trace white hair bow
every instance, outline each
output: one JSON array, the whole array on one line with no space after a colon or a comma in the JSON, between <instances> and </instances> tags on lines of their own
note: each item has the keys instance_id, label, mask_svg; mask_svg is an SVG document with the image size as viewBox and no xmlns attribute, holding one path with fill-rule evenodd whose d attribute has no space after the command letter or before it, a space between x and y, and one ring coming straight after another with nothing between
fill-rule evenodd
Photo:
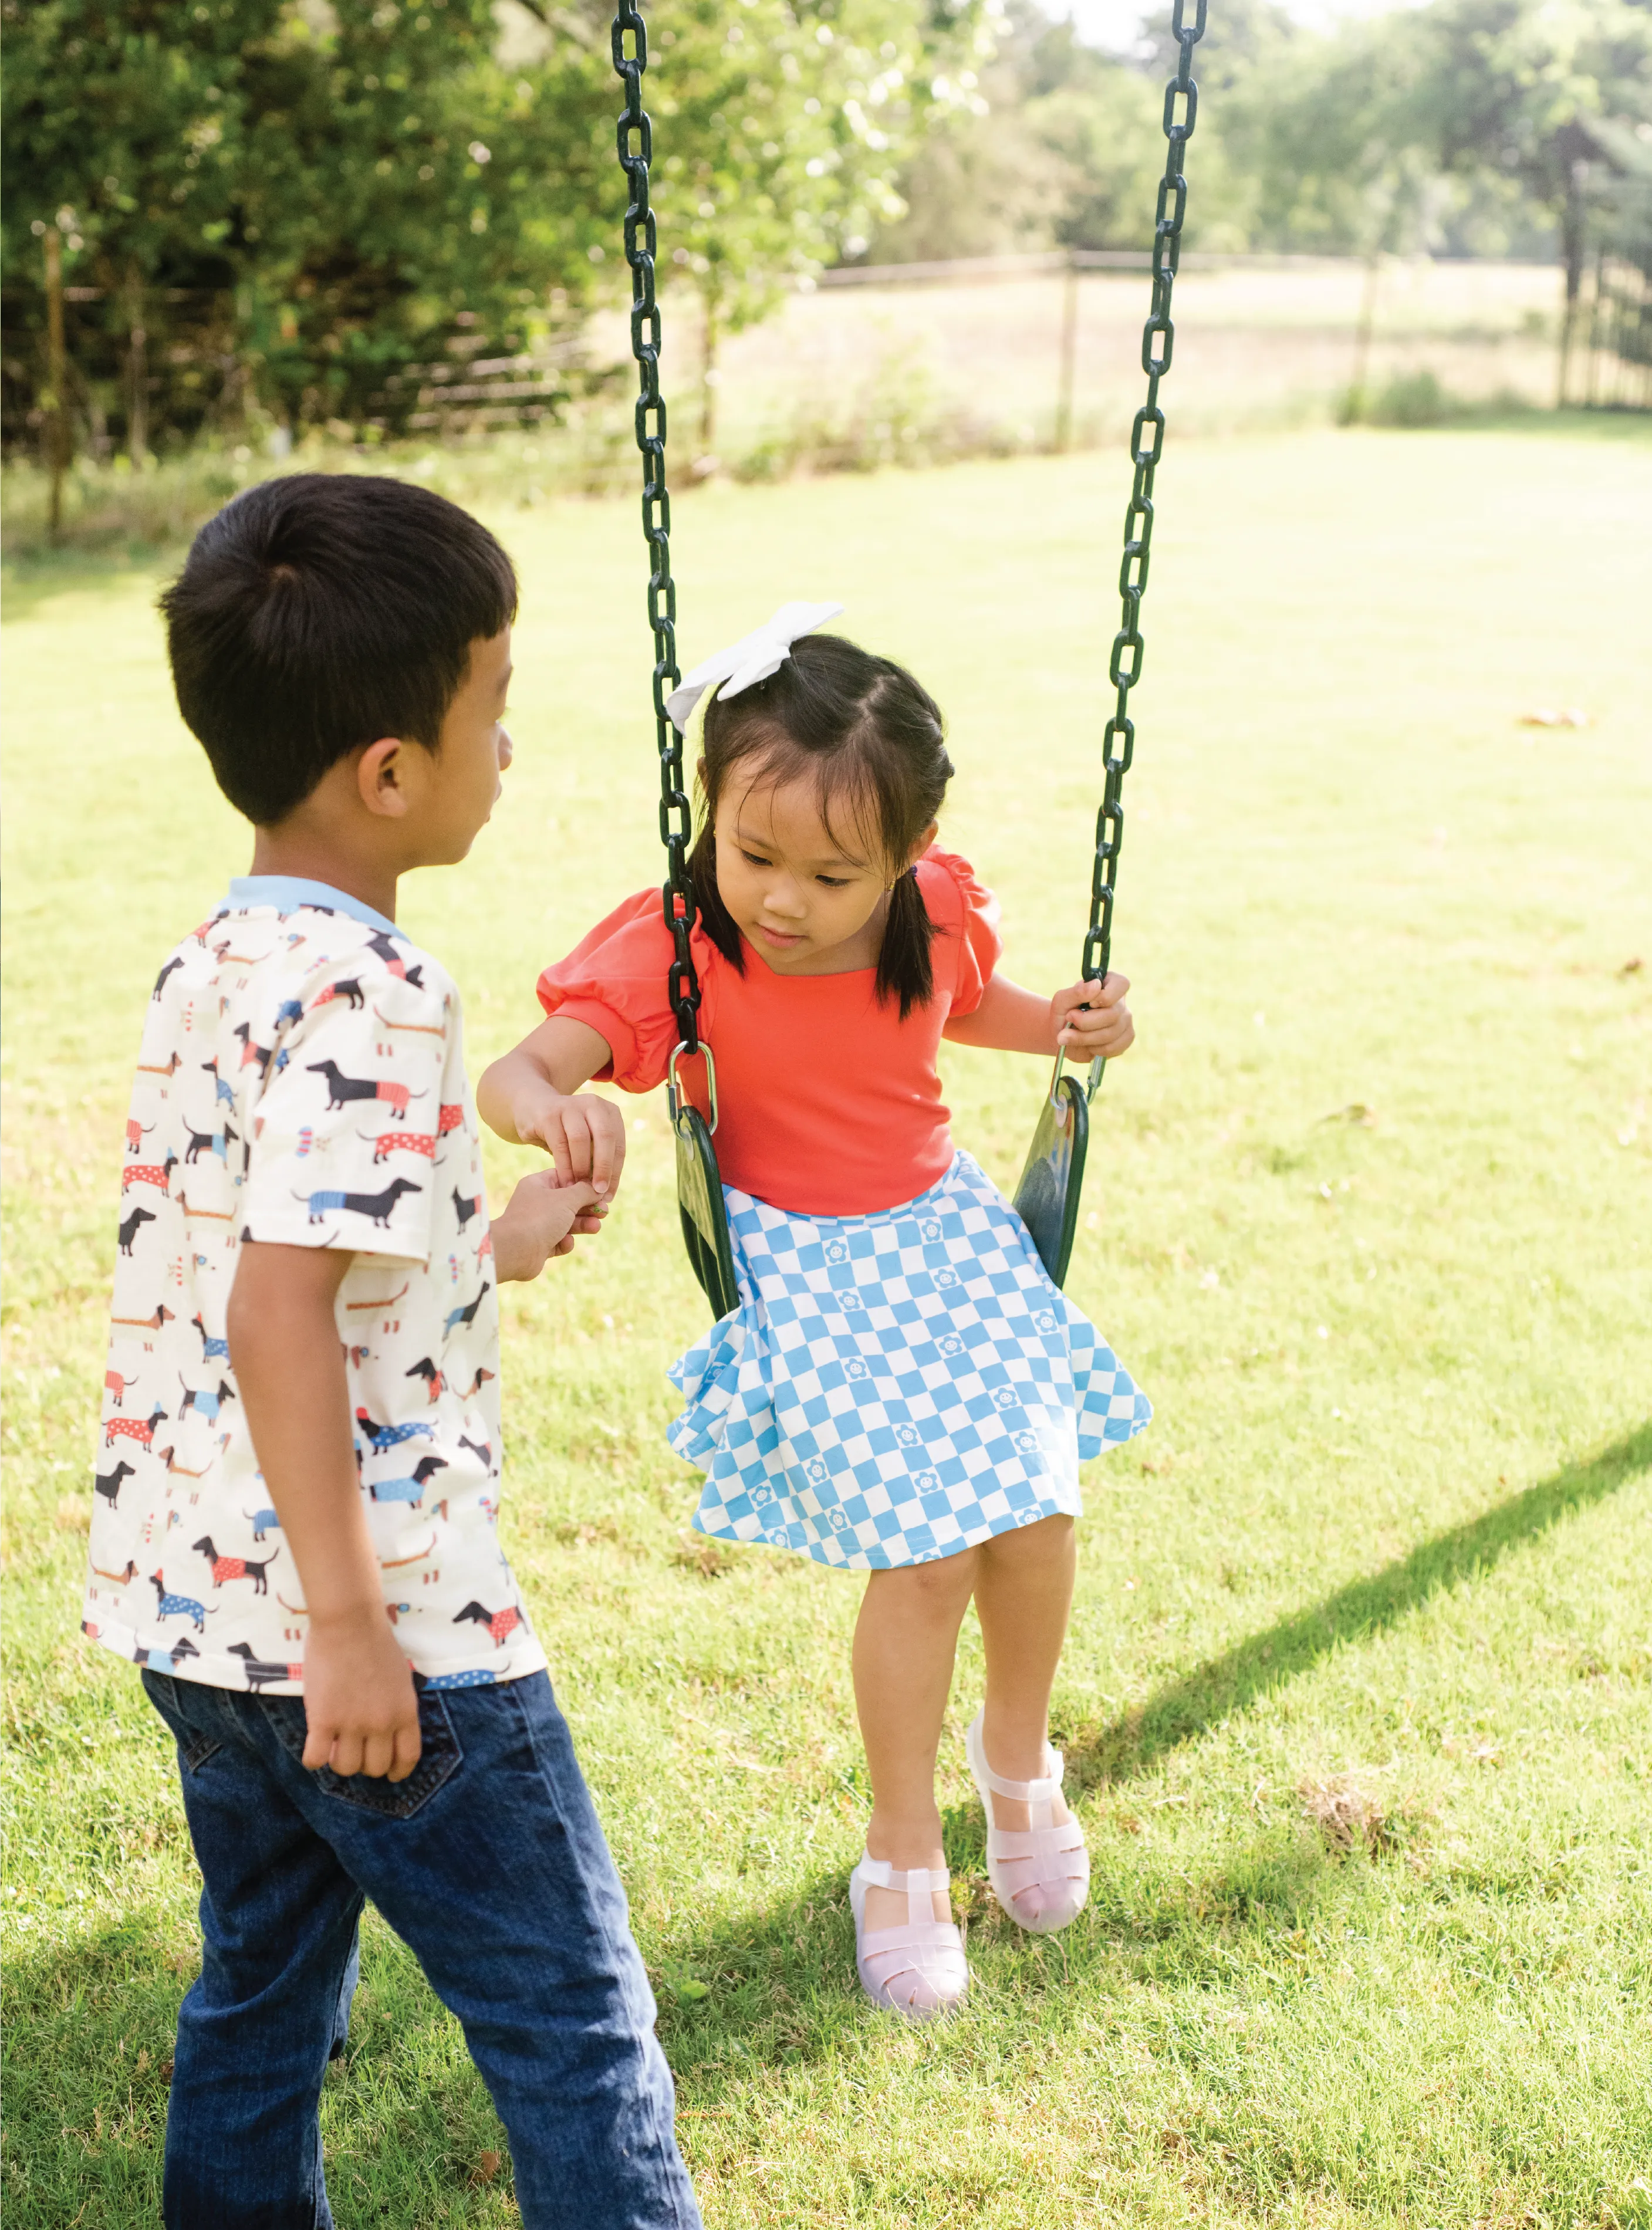
<instances>
[{"instance_id":1,"label":"white hair bow","mask_svg":"<svg viewBox=\"0 0 1652 2230\"><path fill-rule=\"evenodd\" d=\"M792 642L844 611L842 603L790 602L781 606L762 627L696 666L668 696L665 707L674 726L683 733L701 696L709 689L725 700L775 674L790 655Z\"/></svg>"}]
</instances>

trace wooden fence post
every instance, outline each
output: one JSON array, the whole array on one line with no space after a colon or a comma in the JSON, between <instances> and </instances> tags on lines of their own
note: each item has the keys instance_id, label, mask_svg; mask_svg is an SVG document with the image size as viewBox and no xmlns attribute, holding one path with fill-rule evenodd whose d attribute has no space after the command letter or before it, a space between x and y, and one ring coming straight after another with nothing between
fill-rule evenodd
<instances>
[{"instance_id":1,"label":"wooden fence post","mask_svg":"<svg viewBox=\"0 0 1652 2230\"><path fill-rule=\"evenodd\" d=\"M1064 454L1069 448L1072 436L1078 320L1078 267L1075 255L1069 250L1064 274L1057 403L1053 447L1057 454Z\"/></svg>"},{"instance_id":2,"label":"wooden fence post","mask_svg":"<svg viewBox=\"0 0 1652 2230\"><path fill-rule=\"evenodd\" d=\"M43 234L48 321L48 391L42 398L47 411L47 461L50 479L48 532L54 543L61 538L63 480L72 457L68 389L68 377L63 306L61 231L55 222L48 222Z\"/></svg>"}]
</instances>

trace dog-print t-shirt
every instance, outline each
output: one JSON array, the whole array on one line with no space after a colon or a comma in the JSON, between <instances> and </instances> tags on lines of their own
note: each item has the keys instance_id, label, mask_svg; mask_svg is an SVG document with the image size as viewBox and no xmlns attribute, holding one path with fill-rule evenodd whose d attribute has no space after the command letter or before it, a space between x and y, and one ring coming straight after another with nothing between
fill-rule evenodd
<instances>
[{"instance_id":1,"label":"dog-print t-shirt","mask_svg":"<svg viewBox=\"0 0 1652 2230\"><path fill-rule=\"evenodd\" d=\"M545 1664L496 1535L500 1460L498 1303L476 1118L465 1073L458 994L445 971L389 921L350 896L298 878L249 877L165 962L150 1000L126 1131L108 1363L98 1447L84 1631L139 1665L235 1689L300 1693L307 1618L300 1577L257 1462L228 1348L226 1313L242 1241L345 1249L353 1256L335 1303L363 1504L382 1572L384 1603L413 1668L436 1687L482 1685L539 1671Z\"/></svg>"}]
</instances>

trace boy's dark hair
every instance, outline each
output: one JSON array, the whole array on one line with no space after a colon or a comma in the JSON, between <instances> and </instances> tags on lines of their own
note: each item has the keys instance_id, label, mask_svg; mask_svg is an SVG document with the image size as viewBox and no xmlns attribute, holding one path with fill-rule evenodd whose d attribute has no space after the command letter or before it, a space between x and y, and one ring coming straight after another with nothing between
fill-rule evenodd
<instances>
[{"instance_id":1,"label":"boy's dark hair","mask_svg":"<svg viewBox=\"0 0 1652 2230\"><path fill-rule=\"evenodd\" d=\"M436 749L445 715L467 673L472 643L499 635L515 616L519 590L511 561L492 535L461 508L429 490L382 475L300 474L261 482L236 498L197 533L182 573L161 597L177 702L184 720L203 744L223 794L257 826L274 825L296 808L338 760L383 736L397 735Z\"/></svg>"},{"instance_id":2,"label":"boy's dark hair","mask_svg":"<svg viewBox=\"0 0 1652 2230\"><path fill-rule=\"evenodd\" d=\"M700 785L706 816L688 862L706 931L726 957L743 971L745 960L739 931L723 903L717 886L714 821L725 784L735 766L755 757L777 782L812 774L828 828L836 805L843 807L890 866L903 866L894 882L877 964L875 996L897 998L901 1020L934 995L930 946L937 929L926 911L914 870L903 867L913 844L937 815L953 769L945 749L943 717L934 701L908 672L838 635L810 635L798 639L774 676L707 709Z\"/></svg>"}]
</instances>

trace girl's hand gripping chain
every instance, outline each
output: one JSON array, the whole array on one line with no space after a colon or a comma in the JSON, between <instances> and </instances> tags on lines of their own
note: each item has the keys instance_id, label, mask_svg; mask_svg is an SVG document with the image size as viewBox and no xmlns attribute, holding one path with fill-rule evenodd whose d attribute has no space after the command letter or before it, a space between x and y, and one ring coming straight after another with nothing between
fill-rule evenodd
<instances>
[{"instance_id":1,"label":"girl's hand gripping chain","mask_svg":"<svg viewBox=\"0 0 1652 2230\"><path fill-rule=\"evenodd\" d=\"M1134 1022L1124 1001L1130 980L1112 971L1100 983L1083 982L1057 992L1049 1003L1057 1045L1064 1048L1074 1066L1086 1065L1097 1059L1113 1060L1126 1053L1134 1040Z\"/></svg>"}]
</instances>

